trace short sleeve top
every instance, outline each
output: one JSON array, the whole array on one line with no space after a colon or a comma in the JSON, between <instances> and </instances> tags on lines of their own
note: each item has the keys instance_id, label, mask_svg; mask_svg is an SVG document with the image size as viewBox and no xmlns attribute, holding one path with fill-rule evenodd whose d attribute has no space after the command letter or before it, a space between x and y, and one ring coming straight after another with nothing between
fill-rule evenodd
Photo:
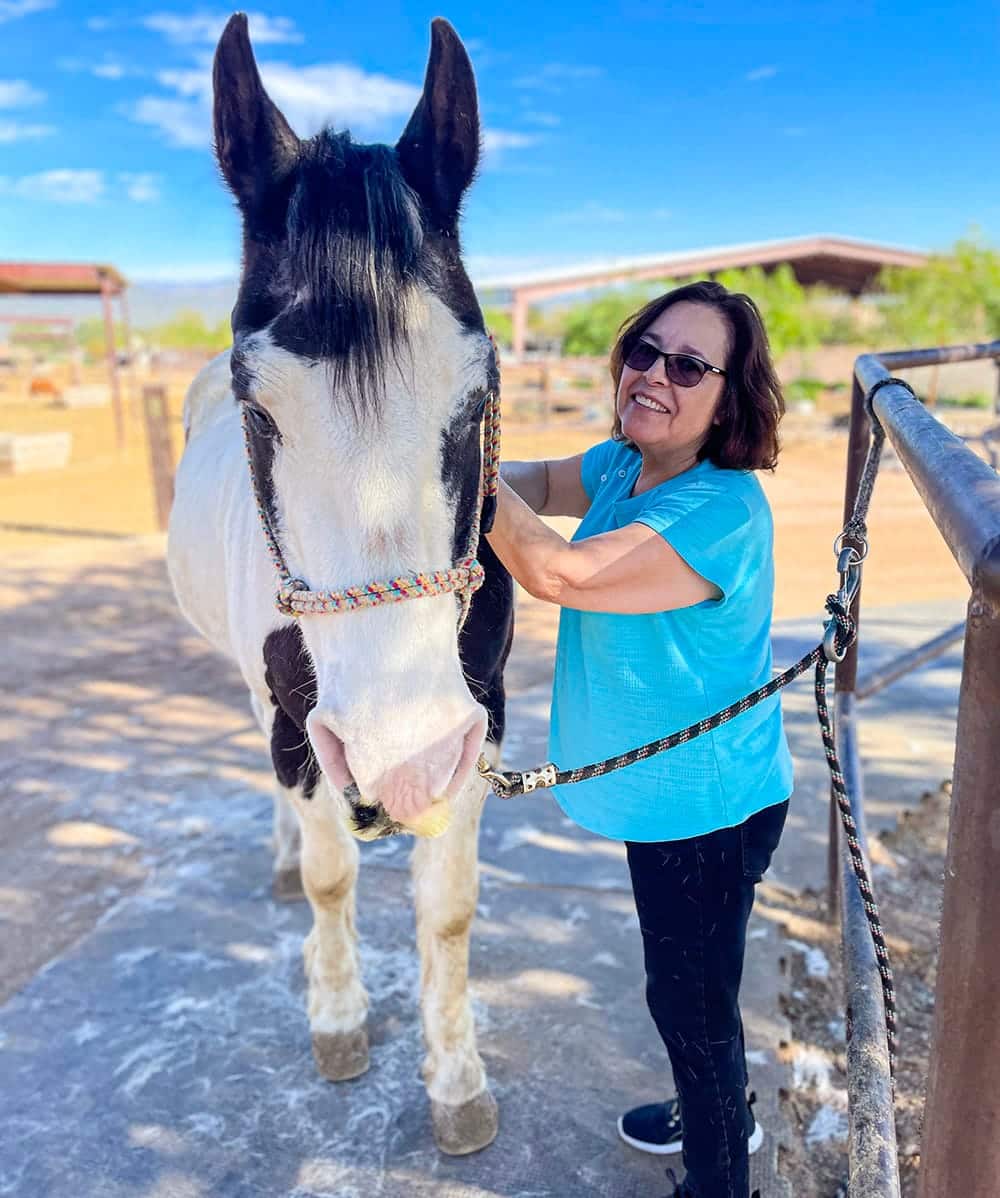
<instances>
[{"instance_id":1,"label":"short sleeve top","mask_svg":"<svg viewBox=\"0 0 1000 1198\"><path fill-rule=\"evenodd\" d=\"M638 451L611 439L592 448L582 458L581 481L592 503L572 540L578 540L639 522L657 531L693 569L718 587L722 596L683 609L636 615L581 611L566 607L561 610L553 689L549 757L562 769L590 764L660 738L717 712L770 679L772 663L770 636L774 587L772 515L762 488L753 472L718 468L707 460L639 495L631 494L642 464ZM787 798L792 790L792 763L783 729L779 696L774 696L715 730L661 754L587 781L556 787L553 793L565 813L581 826L612 839L646 842L686 838L741 823L755 812Z\"/></svg>"}]
</instances>

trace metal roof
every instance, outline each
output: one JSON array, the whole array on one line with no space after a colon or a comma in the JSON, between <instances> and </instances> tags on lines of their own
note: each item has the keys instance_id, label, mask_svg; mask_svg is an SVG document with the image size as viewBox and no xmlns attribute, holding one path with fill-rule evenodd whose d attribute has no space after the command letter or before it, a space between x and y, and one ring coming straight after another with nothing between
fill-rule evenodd
<instances>
[{"instance_id":1,"label":"metal roof","mask_svg":"<svg viewBox=\"0 0 1000 1198\"><path fill-rule=\"evenodd\" d=\"M27 262L0 262L0 294L82 295L102 293L102 280L107 280L111 294L118 294L126 289L128 283L115 267L105 264Z\"/></svg>"},{"instance_id":2,"label":"metal roof","mask_svg":"<svg viewBox=\"0 0 1000 1198\"><path fill-rule=\"evenodd\" d=\"M919 266L927 260L927 252L830 234L815 234L809 236L606 260L598 260L531 273L475 279L477 290L558 290L604 284L610 279L623 279L641 272L661 274L665 277L690 274L704 274L730 268L814 260L817 265L824 263L827 269L819 269L824 276L840 262L847 283L888 265Z\"/></svg>"}]
</instances>

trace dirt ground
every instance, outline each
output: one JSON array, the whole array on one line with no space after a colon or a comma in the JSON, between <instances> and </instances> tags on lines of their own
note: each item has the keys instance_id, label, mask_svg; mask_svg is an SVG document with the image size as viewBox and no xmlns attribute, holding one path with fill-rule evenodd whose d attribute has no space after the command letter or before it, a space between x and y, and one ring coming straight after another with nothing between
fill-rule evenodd
<instances>
[{"instance_id":1,"label":"dirt ground","mask_svg":"<svg viewBox=\"0 0 1000 1198\"><path fill-rule=\"evenodd\" d=\"M115 451L111 408L65 410L48 405L40 397L29 403L22 389L9 384L0 391L0 433L70 431L73 437L72 457L66 469L0 477L0 549L8 553L40 547L59 535L120 537L156 531L153 495L140 403L141 382L125 379L126 449ZM846 432L833 428L829 414L791 412L783 424L784 449L776 472L761 477L774 511L776 543L776 618L821 614L824 599L836 582L832 544L842 525ZM909 481L890 454L877 485L870 520L872 550L865 576L865 604L883 606L914 598L931 600L967 594L965 583ZM533 425L505 420L502 453L506 459L556 457L578 453L608 435L603 421ZM175 455L181 451L180 409L187 377L179 374L161 379L168 387Z\"/></svg>"}]
</instances>

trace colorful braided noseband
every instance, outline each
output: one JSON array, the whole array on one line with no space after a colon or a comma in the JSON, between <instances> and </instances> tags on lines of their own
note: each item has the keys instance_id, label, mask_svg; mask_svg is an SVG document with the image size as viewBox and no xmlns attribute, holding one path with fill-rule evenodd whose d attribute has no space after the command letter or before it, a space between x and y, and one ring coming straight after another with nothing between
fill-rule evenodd
<instances>
[{"instance_id":1,"label":"colorful braided noseband","mask_svg":"<svg viewBox=\"0 0 1000 1198\"><path fill-rule=\"evenodd\" d=\"M373 582L336 591L312 590L303 580L293 577L287 567L262 496L262 489L255 471L245 407L241 415L253 490L269 553L279 578L275 604L282 614L295 618L307 614L339 613L429 596L457 593L461 604L459 627L465 624L474 592L483 584L485 573L476 556L479 543L483 509L487 499L497 496L500 455L500 403L498 390L487 395L483 416L482 466L477 501L466 553L454 566L446 569L401 576L386 582ZM495 353L499 357L495 339L489 334Z\"/></svg>"}]
</instances>

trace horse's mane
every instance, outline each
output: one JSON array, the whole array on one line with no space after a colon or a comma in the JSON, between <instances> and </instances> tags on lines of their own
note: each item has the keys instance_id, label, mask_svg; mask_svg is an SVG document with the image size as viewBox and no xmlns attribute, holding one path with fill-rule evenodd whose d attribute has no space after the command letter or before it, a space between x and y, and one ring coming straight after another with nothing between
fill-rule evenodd
<instances>
[{"instance_id":1,"label":"horse's mane","mask_svg":"<svg viewBox=\"0 0 1000 1198\"><path fill-rule=\"evenodd\" d=\"M349 134L325 130L303 144L287 214L288 282L296 299L294 324L316 354L330 362L337 387L377 409L387 363L394 359L404 334L407 297L416 281L423 236L418 206L400 171L394 150L386 146L354 144Z\"/></svg>"}]
</instances>

